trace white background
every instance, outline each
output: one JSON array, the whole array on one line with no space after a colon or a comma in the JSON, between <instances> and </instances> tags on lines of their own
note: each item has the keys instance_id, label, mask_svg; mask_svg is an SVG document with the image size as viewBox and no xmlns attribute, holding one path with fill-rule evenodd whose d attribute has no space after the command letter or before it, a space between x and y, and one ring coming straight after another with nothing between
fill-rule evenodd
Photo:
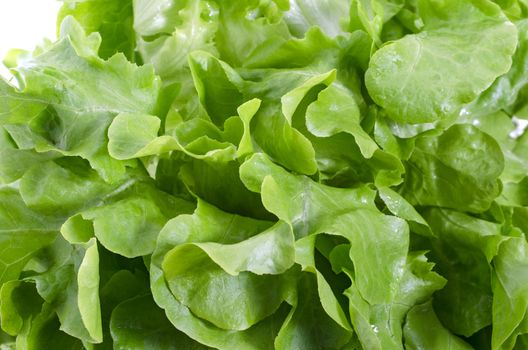
<instances>
[{"instance_id":1,"label":"white background","mask_svg":"<svg viewBox=\"0 0 528 350\"><path fill-rule=\"evenodd\" d=\"M0 61L2 61L8 51L13 48L23 49L31 51L45 37L54 40L56 39L55 26L56 28L56 17L62 2L55 0L0 0ZM9 73L2 63L0 65L0 74L9 78Z\"/></svg>"}]
</instances>

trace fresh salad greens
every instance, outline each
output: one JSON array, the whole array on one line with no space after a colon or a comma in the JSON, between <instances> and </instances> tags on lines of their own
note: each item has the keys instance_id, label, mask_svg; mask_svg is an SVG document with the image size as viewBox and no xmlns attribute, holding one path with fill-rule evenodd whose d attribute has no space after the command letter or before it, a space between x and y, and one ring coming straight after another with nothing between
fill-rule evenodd
<instances>
[{"instance_id":1,"label":"fresh salad greens","mask_svg":"<svg viewBox=\"0 0 528 350\"><path fill-rule=\"evenodd\" d=\"M528 132L523 132L528 122L528 0L65 0L57 20L59 40L45 42L32 52L12 51L4 61L15 77L0 84L0 349L66 349L381 350L404 349L449 350L469 349L528 350Z\"/></svg>"}]
</instances>

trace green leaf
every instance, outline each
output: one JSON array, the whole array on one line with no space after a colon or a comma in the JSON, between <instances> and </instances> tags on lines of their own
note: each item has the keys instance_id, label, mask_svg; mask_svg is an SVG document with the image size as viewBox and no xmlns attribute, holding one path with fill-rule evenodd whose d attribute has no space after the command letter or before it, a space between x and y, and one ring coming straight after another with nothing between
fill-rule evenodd
<instances>
[{"instance_id":1,"label":"green leaf","mask_svg":"<svg viewBox=\"0 0 528 350\"><path fill-rule=\"evenodd\" d=\"M528 297L528 291L526 282L528 278L528 259L527 252L528 244L524 237L511 237L501 245L498 254L493 260L494 272L491 280L494 295L493 304L493 318L492 349L498 349L503 348L508 349L512 349L519 335L528 333L527 321Z\"/></svg>"},{"instance_id":2,"label":"green leaf","mask_svg":"<svg viewBox=\"0 0 528 350\"><path fill-rule=\"evenodd\" d=\"M448 331L440 322L436 316L432 307L431 301L423 304L415 306L411 309L407 315L404 330L406 348L411 349L440 349L453 350L457 349L466 350L474 349L465 342Z\"/></svg>"},{"instance_id":3,"label":"green leaf","mask_svg":"<svg viewBox=\"0 0 528 350\"><path fill-rule=\"evenodd\" d=\"M43 301L38 294L34 284L16 280L12 280L2 285L0 292L2 302L0 304L0 318L2 329L7 333L14 336L22 332L30 327L31 319L39 313L42 306Z\"/></svg>"},{"instance_id":4,"label":"green leaf","mask_svg":"<svg viewBox=\"0 0 528 350\"><path fill-rule=\"evenodd\" d=\"M62 0L56 41L44 40L34 51L12 50L3 62L14 76L13 81L0 80L0 328L0 349L176 349L265 350L316 349L347 350L460 349L524 350L528 338L526 237L528 233L528 135L524 129L528 108L526 31L528 0L66 0Z\"/></svg>"},{"instance_id":5,"label":"green leaf","mask_svg":"<svg viewBox=\"0 0 528 350\"><path fill-rule=\"evenodd\" d=\"M174 297L199 317L206 320L223 329L244 330L273 313L278 309L283 300L287 298L290 287L287 282L288 274L280 274L288 269L293 263L293 237L288 225L280 224L266 231L234 245L223 245L215 242L179 245L172 249L165 255L162 265L165 278ZM245 253L237 260L227 259L235 251ZM224 307L230 308L233 312L225 314ZM289 237L278 238L289 233ZM209 225L214 224L209 217ZM217 235L224 230L219 226L220 231ZM227 218L232 215L224 214Z\"/></svg>"},{"instance_id":6,"label":"green leaf","mask_svg":"<svg viewBox=\"0 0 528 350\"><path fill-rule=\"evenodd\" d=\"M528 49L528 20L525 19L514 23L518 30L519 35L517 48L513 57L512 65L509 71L505 74L497 78L491 86L485 91L474 101L470 105L465 107L466 114L486 114L498 111L502 109L509 109L516 101L521 90L528 84L527 75Z\"/></svg>"},{"instance_id":7,"label":"green leaf","mask_svg":"<svg viewBox=\"0 0 528 350\"><path fill-rule=\"evenodd\" d=\"M210 260L203 266L207 274L189 274L190 282L194 282L195 287L202 287L196 295L204 296L208 293L215 293L216 297L212 299L189 299L203 314L199 317L182 303L171 290L175 290L181 299L181 293L188 293L193 289L185 290L185 284L176 284L172 278L171 289L167 287L165 272L177 279L180 268L177 263L167 271L168 263L163 261L170 250L179 245L189 242L214 242L222 244L232 244L241 242L269 228L273 223L266 221L261 221L223 212L200 200L197 209L193 215L182 215L168 222L159 235L157 247L152 257L152 263L150 268L152 289L155 301L165 310L168 318L175 327L205 345L223 348L242 346L248 349L266 349L272 347L273 339L269 334L277 334L288 310L279 307L281 297L289 288L285 287L295 281L288 274L260 276L245 272L236 277L228 274ZM271 296L276 300L266 300L267 305L272 304L270 309L254 303L245 304L244 308L252 308L251 312L247 314L239 305L238 299L250 301L257 296ZM231 283L225 286L246 286L251 288L236 289L235 295L216 288L207 289L208 284L222 281ZM221 297L224 301L232 303L234 313L228 315L224 313L222 305L218 303L217 297ZM259 318L270 312L276 311L273 315L262 320L249 328L245 327L253 316ZM226 330L218 327L210 321L228 323L223 325L247 329L242 331ZM264 280L272 283L278 288L268 288L266 284L262 284ZM255 290L249 286L263 285ZM200 266L192 265L193 270ZM200 285L200 280L206 284ZM203 306L209 304L209 309ZM194 284L188 284L189 288Z\"/></svg>"},{"instance_id":8,"label":"green leaf","mask_svg":"<svg viewBox=\"0 0 528 350\"><path fill-rule=\"evenodd\" d=\"M119 0L106 1L98 0L91 0L89 1L65 1L59 12L57 22L60 23L62 19L70 15L74 17L83 27L87 33L98 32L102 39L98 54L104 59L108 58L118 52L123 52L129 59L134 60L135 38L135 33L133 29L133 24L132 1L128 0L124 2Z\"/></svg>"},{"instance_id":9,"label":"green leaf","mask_svg":"<svg viewBox=\"0 0 528 350\"><path fill-rule=\"evenodd\" d=\"M84 218L93 221L94 234L106 248L121 255L129 257L133 257L150 254L154 250L156 238L160 230L168 219L162 212L155 202L147 198L136 197L138 198L126 198L115 203L81 213ZM173 214L177 213L186 212L193 206L188 203L182 202L167 198L167 205L173 205L178 209L172 211Z\"/></svg>"},{"instance_id":10,"label":"green leaf","mask_svg":"<svg viewBox=\"0 0 528 350\"><path fill-rule=\"evenodd\" d=\"M430 135L425 135L416 140L416 147L406 167L407 171L406 178L403 188L403 196L413 205L432 205L472 212L481 212L487 210L495 198L500 194L501 186L498 178L504 167L504 158L499 146L493 138L470 125L460 124L451 127L438 136Z\"/></svg>"},{"instance_id":11,"label":"green leaf","mask_svg":"<svg viewBox=\"0 0 528 350\"><path fill-rule=\"evenodd\" d=\"M13 126L8 130L13 138L14 132L24 130L26 138L32 140L32 145L27 148L34 148L39 152L56 151L68 156L79 156L89 160L92 166L107 180L113 182L118 181L123 175L125 171L123 163L117 162L108 156L106 149L106 131L115 113L123 112L152 113L156 108L160 82L155 76L152 68L146 65L139 67L127 61L122 54L115 55L106 61L96 56L101 40L97 33L86 35L78 23L71 17L66 17L61 26L61 39L35 55L16 68L16 75L25 94L52 104L49 108L31 121L29 126ZM126 76L131 79L121 79Z\"/></svg>"},{"instance_id":12,"label":"green leaf","mask_svg":"<svg viewBox=\"0 0 528 350\"><path fill-rule=\"evenodd\" d=\"M289 30L297 37L303 37L306 32L314 26L318 26L327 36L334 37L342 33L346 25L347 16L349 12L350 5L350 1L344 1L326 0L317 2L302 0L290 1L290 8L285 14L285 20L288 25Z\"/></svg>"},{"instance_id":13,"label":"green leaf","mask_svg":"<svg viewBox=\"0 0 528 350\"><path fill-rule=\"evenodd\" d=\"M242 272L251 272L256 275L273 274L273 275L280 274L286 271L293 265L294 259L294 248L293 244L294 238L288 225L280 222L267 230L259 234L241 242L234 244L224 245L217 243L189 243L175 247L168 254L165 259L169 265L168 259L186 261L172 270L184 271L195 265L194 261L204 261L209 259L223 269L224 271L233 276L237 276Z\"/></svg>"},{"instance_id":14,"label":"green leaf","mask_svg":"<svg viewBox=\"0 0 528 350\"><path fill-rule=\"evenodd\" d=\"M70 246L66 241L58 239L48 252L49 268L46 272L36 276L29 277L28 280L35 281L38 292L44 300L52 306L60 321L60 329L68 334L89 343L98 343L102 342L101 314L99 292L99 257L96 239L92 238L88 242Z\"/></svg>"},{"instance_id":15,"label":"green leaf","mask_svg":"<svg viewBox=\"0 0 528 350\"><path fill-rule=\"evenodd\" d=\"M57 157L53 152L45 153L38 153L32 150L20 149L13 142L8 133L4 129L0 129L0 183L9 184L21 178L27 170L35 164Z\"/></svg>"},{"instance_id":16,"label":"green leaf","mask_svg":"<svg viewBox=\"0 0 528 350\"><path fill-rule=\"evenodd\" d=\"M164 82L175 82L188 75L187 54L197 50L203 50L213 53L217 52L213 41L218 26L217 21L218 13L216 4L211 1L187 0L182 2L171 0L162 2L158 0L135 0L134 5L134 28L139 38L138 43L138 48L144 60L151 63Z\"/></svg>"},{"instance_id":17,"label":"green leaf","mask_svg":"<svg viewBox=\"0 0 528 350\"><path fill-rule=\"evenodd\" d=\"M79 266L77 274L78 293L77 300L82 321L91 337L97 342L102 342L102 336L101 315L99 295L99 257L96 240L93 237L86 245L86 251L82 261Z\"/></svg>"},{"instance_id":18,"label":"green leaf","mask_svg":"<svg viewBox=\"0 0 528 350\"><path fill-rule=\"evenodd\" d=\"M356 279L356 284L359 291L370 304L380 304L390 302L398 291L398 284L404 272L409 236L408 227L404 221L395 217L384 215L372 210L364 209L358 209L338 217L329 227L325 228L325 232L345 236L351 243L350 257L353 261ZM374 253L374 245L378 245ZM391 231L391 236L386 235ZM365 230L368 226L371 230Z\"/></svg>"},{"instance_id":19,"label":"green leaf","mask_svg":"<svg viewBox=\"0 0 528 350\"><path fill-rule=\"evenodd\" d=\"M2 78L0 80L0 123L1 125L5 124L26 122L40 113L48 106L44 99L38 99L27 96L17 90Z\"/></svg>"},{"instance_id":20,"label":"green leaf","mask_svg":"<svg viewBox=\"0 0 528 350\"><path fill-rule=\"evenodd\" d=\"M161 123L160 119L154 116L139 114L121 113L115 117L108 130L108 151L111 156L119 160L134 158L163 153L179 148L175 142L171 143L168 137L156 139Z\"/></svg>"},{"instance_id":21,"label":"green leaf","mask_svg":"<svg viewBox=\"0 0 528 350\"><path fill-rule=\"evenodd\" d=\"M314 275L308 274L303 274L299 279L298 285L299 293L297 302L292 309L275 340L275 349L282 349L302 350L307 349L340 349L351 338L351 333L340 326L332 319L328 315L323 308L319 299Z\"/></svg>"},{"instance_id":22,"label":"green leaf","mask_svg":"<svg viewBox=\"0 0 528 350\"><path fill-rule=\"evenodd\" d=\"M86 163L79 159L74 158L67 161L54 162L50 161L33 167L25 173L20 182L20 192L25 202L29 207L46 213L64 215L75 212L91 205L95 205L99 201L107 194L120 187L115 185L110 185L102 180ZM70 189L70 192L63 192L65 186Z\"/></svg>"},{"instance_id":23,"label":"green leaf","mask_svg":"<svg viewBox=\"0 0 528 350\"><path fill-rule=\"evenodd\" d=\"M492 301L494 297L491 286L491 269L489 264L497 254L502 243L506 238L501 235L501 225L472 217L466 214L448 210L433 209L425 213L425 217L438 238L432 242L432 258L437 264L438 272L444 276L448 281L445 287L435 295L434 304L439 318L446 327L457 334L469 336L488 325L492 322Z\"/></svg>"},{"instance_id":24,"label":"green leaf","mask_svg":"<svg viewBox=\"0 0 528 350\"><path fill-rule=\"evenodd\" d=\"M56 315L53 310L53 307L45 303L42 308L42 311L31 320L31 325L21 334L17 337L17 347L18 347L30 350L38 350L43 349L43 344L56 348L77 350L81 350L85 348L83 344L80 340L65 333L59 330L60 323Z\"/></svg>"},{"instance_id":25,"label":"green leaf","mask_svg":"<svg viewBox=\"0 0 528 350\"><path fill-rule=\"evenodd\" d=\"M115 349L173 349L191 350L206 349L210 349L194 341L175 329L167 319L163 311L155 304L150 296L146 295L127 300L118 305L112 312L110 327Z\"/></svg>"},{"instance_id":26,"label":"green leaf","mask_svg":"<svg viewBox=\"0 0 528 350\"><path fill-rule=\"evenodd\" d=\"M318 63L326 63L325 65L335 61L338 50L337 43L329 38L317 27L311 27L302 38L275 38L274 42L269 42L256 48L251 54L243 63L243 67L256 68L301 68ZM288 21L287 16L284 20Z\"/></svg>"},{"instance_id":27,"label":"green leaf","mask_svg":"<svg viewBox=\"0 0 528 350\"><path fill-rule=\"evenodd\" d=\"M115 55L106 61L97 57L97 50L100 45L101 38L96 32L87 36L77 22L71 17L66 17L61 25L61 39L54 44L47 50L16 68L24 93L42 97L48 102L63 108L79 112L105 111L114 113L123 112L139 112L150 113L155 108L160 82L149 65L140 67L127 61L122 54ZM55 77L61 76L60 81Z\"/></svg>"},{"instance_id":28,"label":"green leaf","mask_svg":"<svg viewBox=\"0 0 528 350\"><path fill-rule=\"evenodd\" d=\"M303 271L310 272L315 274L320 303L326 313L333 321L343 329L348 331L352 330L350 323L345 314L339 300L336 297L330 285L322 274L317 268L315 258L317 253L316 248L316 242L318 235L311 235L304 238L297 240L295 246L295 258L297 263L302 266ZM347 263L351 261L347 255Z\"/></svg>"},{"instance_id":29,"label":"green leaf","mask_svg":"<svg viewBox=\"0 0 528 350\"><path fill-rule=\"evenodd\" d=\"M189 190L199 197L225 211L251 217L263 219L270 219L274 218L263 206L259 195L248 190L238 177L240 165L237 161L219 162L205 159L203 160L194 160L181 167L180 177ZM231 195L226 199L226 193ZM224 179L232 179L230 182Z\"/></svg>"},{"instance_id":30,"label":"green leaf","mask_svg":"<svg viewBox=\"0 0 528 350\"><path fill-rule=\"evenodd\" d=\"M434 264L428 262L423 253L413 253L407 258L406 265L403 271L403 275L399 282L398 290L392 302L387 304L370 305L363 297L354 281L349 288L345 291L345 295L349 298L350 314L354 328L358 333L359 339L364 348L374 349L397 348L401 349L402 325L406 314L412 306L425 301L430 298L433 292L443 287L445 280L436 273L431 271Z\"/></svg>"},{"instance_id":31,"label":"green leaf","mask_svg":"<svg viewBox=\"0 0 528 350\"><path fill-rule=\"evenodd\" d=\"M315 158L315 150L309 140L296 129L289 125L282 113L278 105L263 105L253 118L254 129L253 136L255 142L258 146L261 149L273 159L293 171L304 174L311 175L317 171L317 166Z\"/></svg>"},{"instance_id":32,"label":"green leaf","mask_svg":"<svg viewBox=\"0 0 528 350\"><path fill-rule=\"evenodd\" d=\"M418 1L418 8L425 24L423 31L417 34L409 35L384 46L373 55L366 76L366 85L370 94L376 103L385 108L389 116L396 121L415 124L420 123L439 121L456 116L464 105L470 102L491 85L496 78L509 70L517 41L517 29L502 13L499 7L488 1L467 1L443 0L438 2Z\"/></svg>"},{"instance_id":33,"label":"green leaf","mask_svg":"<svg viewBox=\"0 0 528 350\"><path fill-rule=\"evenodd\" d=\"M174 137L169 135L157 136L160 125L160 119L152 115L122 113L118 115L113 121L108 131L109 142L108 149L111 156L121 160L160 154L176 150L180 150L191 157L198 159L209 159L222 161L235 159L235 146L229 142L223 141L220 130L211 123L200 119L195 119L178 125L174 131L176 135Z\"/></svg>"},{"instance_id":34,"label":"green leaf","mask_svg":"<svg viewBox=\"0 0 528 350\"><path fill-rule=\"evenodd\" d=\"M257 112L260 107L261 103L260 99L253 99L239 106L237 109L238 114L243 124L243 134L241 137L237 152L238 157L241 158L254 152L254 147L253 142L251 136L251 121Z\"/></svg>"},{"instance_id":35,"label":"green leaf","mask_svg":"<svg viewBox=\"0 0 528 350\"><path fill-rule=\"evenodd\" d=\"M36 253L42 248L52 243L56 239L60 223L52 216L45 216L28 208L23 201L18 191L10 188L0 188L0 221L2 224L0 228L0 251L1 255L0 264L0 285L8 281L17 279L24 266L31 258Z\"/></svg>"},{"instance_id":36,"label":"green leaf","mask_svg":"<svg viewBox=\"0 0 528 350\"><path fill-rule=\"evenodd\" d=\"M408 221L411 229L423 235L429 236L433 234L428 224L412 205L405 200L400 194L387 187L378 188L379 195L391 213L399 217Z\"/></svg>"},{"instance_id":37,"label":"green leaf","mask_svg":"<svg viewBox=\"0 0 528 350\"><path fill-rule=\"evenodd\" d=\"M504 170L500 177L504 184L510 183L517 184L523 180L528 170L528 163L524 157L524 151L525 137L512 137L517 133L515 124L511 117L504 112L499 112L486 115L480 115L468 112L467 114L459 118L461 122L472 124L495 139L499 145L504 155Z\"/></svg>"},{"instance_id":38,"label":"green leaf","mask_svg":"<svg viewBox=\"0 0 528 350\"><path fill-rule=\"evenodd\" d=\"M341 132L347 132L353 136L361 151L362 155L366 158L371 158L375 151L379 149L377 145L363 129L360 124L360 112L356 102L349 92L344 89L340 88L335 83L319 93L317 101L311 104L306 111L306 122L308 130L317 137L329 137Z\"/></svg>"},{"instance_id":39,"label":"green leaf","mask_svg":"<svg viewBox=\"0 0 528 350\"><path fill-rule=\"evenodd\" d=\"M275 41L289 38L290 36L285 22L281 20L282 13L276 3L272 1L266 2L258 2L250 0L246 0L234 1L231 0L218 2L218 28L215 39L216 46L220 55L224 61L233 66L241 66L251 54L262 46L266 46ZM237 40L231 39L237 36Z\"/></svg>"},{"instance_id":40,"label":"green leaf","mask_svg":"<svg viewBox=\"0 0 528 350\"><path fill-rule=\"evenodd\" d=\"M372 208L375 193L366 187L361 187L357 189L340 189L319 184L304 176L291 174L279 166L274 164L264 154L255 154L242 165L240 169L241 179L249 190L261 193L263 203L266 209L291 225L297 238L303 237L317 232L327 222L337 215L341 214L353 209L366 208Z\"/></svg>"},{"instance_id":41,"label":"green leaf","mask_svg":"<svg viewBox=\"0 0 528 350\"><path fill-rule=\"evenodd\" d=\"M161 229L169 219L180 214L193 212L194 204L173 197L146 184L135 184L125 183L121 189L121 193L114 192L114 198L107 197L104 203L99 203L96 207L87 209L67 220L61 229L62 235L72 243L86 242L90 237L95 236L104 247L113 252L131 258L151 254L155 247L157 237Z\"/></svg>"},{"instance_id":42,"label":"green leaf","mask_svg":"<svg viewBox=\"0 0 528 350\"><path fill-rule=\"evenodd\" d=\"M238 74L229 66L208 53L196 51L189 55L189 63L195 86L203 106L214 123L219 126L223 125L226 119L236 114L238 106L242 104L243 100L243 96L238 87L242 84L242 80Z\"/></svg>"},{"instance_id":43,"label":"green leaf","mask_svg":"<svg viewBox=\"0 0 528 350\"><path fill-rule=\"evenodd\" d=\"M294 115L296 111L299 107L304 98L307 96L310 91L320 85L330 85L335 79L336 72L333 70L323 74L313 76L298 86L281 97L281 107L282 113L290 125L292 124L292 120Z\"/></svg>"}]
</instances>

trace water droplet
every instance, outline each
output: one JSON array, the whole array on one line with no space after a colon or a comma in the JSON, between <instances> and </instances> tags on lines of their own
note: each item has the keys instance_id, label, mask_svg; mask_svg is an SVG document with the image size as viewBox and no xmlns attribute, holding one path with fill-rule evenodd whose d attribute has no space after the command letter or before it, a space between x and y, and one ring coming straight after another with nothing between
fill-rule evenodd
<instances>
[{"instance_id":1,"label":"water droplet","mask_svg":"<svg viewBox=\"0 0 528 350\"><path fill-rule=\"evenodd\" d=\"M442 102L440 106L440 109L442 113L448 114L451 109L451 107L449 103L450 102Z\"/></svg>"},{"instance_id":2,"label":"water droplet","mask_svg":"<svg viewBox=\"0 0 528 350\"><path fill-rule=\"evenodd\" d=\"M514 130L509 133L509 137L515 139L516 139L523 135L526 130L528 127L528 120L518 118L514 116L511 121L515 124L515 130Z\"/></svg>"},{"instance_id":3,"label":"water droplet","mask_svg":"<svg viewBox=\"0 0 528 350\"><path fill-rule=\"evenodd\" d=\"M208 2L205 3L205 8L206 12L205 15L209 18L207 19L211 19L218 16L219 12L219 11L218 7Z\"/></svg>"},{"instance_id":4,"label":"water droplet","mask_svg":"<svg viewBox=\"0 0 528 350\"><path fill-rule=\"evenodd\" d=\"M460 118L461 117L466 116L470 114L470 113L465 107L461 109L459 113Z\"/></svg>"},{"instance_id":5,"label":"water droplet","mask_svg":"<svg viewBox=\"0 0 528 350\"><path fill-rule=\"evenodd\" d=\"M157 28L161 28L165 26L166 24L166 17L159 13L157 14L156 14L152 20L153 24L153 26Z\"/></svg>"},{"instance_id":6,"label":"water droplet","mask_svg":"<svg viewBox=\"0 0 528 350\"><path fill-rule=\"evenodd\" d=\"M420 29L424 27L424 23L422 19L421 18L417 18L416 20L415 18L414 24L417 29Z\"/></svg>"},{"instance_id":7,"label":"water droplet","mask_svg":"<svg viewBox=\"0 0 528 350\"><path fill-rule=\"evenodd\" d=\"M249 10L245 17L246 19L250 20L254 20L259 17L259 14L260 12L258 8L250 11Z\"/></svg>"}]
</instances>

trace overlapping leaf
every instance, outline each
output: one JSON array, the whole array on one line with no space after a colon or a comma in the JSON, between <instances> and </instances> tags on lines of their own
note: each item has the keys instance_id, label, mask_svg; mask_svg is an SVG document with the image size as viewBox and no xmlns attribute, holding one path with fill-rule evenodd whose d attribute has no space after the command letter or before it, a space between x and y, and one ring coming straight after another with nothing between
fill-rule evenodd
<instances>
[{"instance_id":1,"label":"overlapping leaf","mask_svg":"<svg viewBox=\"0 0 528 350\"><path fill-rule=\"evenodd\" d=\"M58 15L59 40L45 43L32 52L12 51L7 60L17 81L0 83L0 347L76 349L268 349L287 350L326 349L524 349L528 341L528 268L526 236L528 229L528 138L521 119L527 117L526 58L527 1L451 0L291 0L137 0L131 1L67 0Z\"/></svg>"}]
</instances>

